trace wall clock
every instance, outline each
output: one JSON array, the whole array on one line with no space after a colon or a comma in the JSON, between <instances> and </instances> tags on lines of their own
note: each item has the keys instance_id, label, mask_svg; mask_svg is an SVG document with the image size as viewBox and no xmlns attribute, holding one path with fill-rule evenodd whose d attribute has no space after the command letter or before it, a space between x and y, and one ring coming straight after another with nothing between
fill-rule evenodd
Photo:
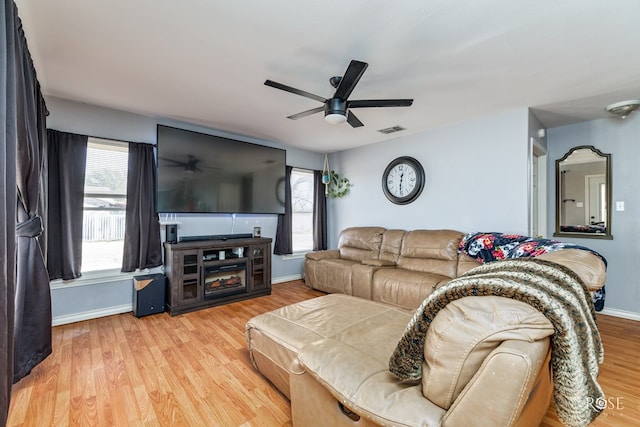
<instances>
[{"instance_id":1,"label":"wall clock","mask_svg":"<svg viewBox=\"0 0 640 427\"><path fill-rule=\"evenodd\" d=\"M407 204L412 202L417 199L423 190L426 178L424 170L420 162L411 157L405 156L397 158L389 163L384 172L382 178L382 186L385 196L392 202L396 204Z\"/></svg>"}]
</instances>

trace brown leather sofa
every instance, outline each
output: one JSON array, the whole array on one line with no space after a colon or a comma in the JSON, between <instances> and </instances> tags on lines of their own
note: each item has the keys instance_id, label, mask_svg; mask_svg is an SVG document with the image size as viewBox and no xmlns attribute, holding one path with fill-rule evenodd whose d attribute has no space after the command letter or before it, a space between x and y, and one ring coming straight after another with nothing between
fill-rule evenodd
<instances>
[{"instance_id":1,"label":"brown leather sofa","mask_svg":"<svg viewBox=\"0 0 640 427\"><path fill-rule=\"evenodd\" d=\"M458 253L458 246L465 233L453 230L390 230L380 227L351 227L340 232L337 249L307 253L304 262L304 279L308 287L329 293L341 293L390 304L408 309L415 309L436 288L480 265L478 261L464 254ZM600 289L604 283L605 266L597 256L582 250L568 249L539 256L539 258L563 263L579 273L591 292Z\"/></svg>"},{"instance_id":2,"label":"brown leather sofa","mask_svg":"<svg viewBox=\"0 0 640 427\"><path fill-rule=\"evenodd\" d=\"M346 229L340 237L338 250L311 253L304 262L307 284L332 294L287 306L255 317L248 322L246 332L250 357L255 367L290 399L294 426L534 426L539 424L547 410L553 390L550 363L550 337L555 332L548 319L529 305L519 301L495 296L465 297L450 303L437 314L426 335L422 379L416 383L400 381L389 372L389 359L421 300L437 287L477 265L476 261L457 255L457 246L464 233L448 230L419 230L409 232L372 227ZM604 265L599 258L585 251L568 249L544 255L548 259L573 269L592 290L604 284Z\"/></svg>"}]
</instances>

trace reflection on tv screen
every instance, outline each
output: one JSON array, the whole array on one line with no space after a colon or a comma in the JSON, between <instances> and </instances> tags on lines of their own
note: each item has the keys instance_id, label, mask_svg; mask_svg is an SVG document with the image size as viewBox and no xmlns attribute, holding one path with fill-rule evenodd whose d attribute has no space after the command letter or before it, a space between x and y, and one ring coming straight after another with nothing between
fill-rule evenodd
<instances>
[{"instance_id":1,"label":"reflection on tv screen","mask_svg":"<svg viewBox=\"0 0 640 427\"><path fill-rule=\"evenodd\" d=\"M158 126L157 142L158 146L158 177L157 196L158 212L195 213L249 213L272 214L284 213L284 206L277 192L285 174L286 156L285 150L159 125Z\"/></svg>"}]
</instances>

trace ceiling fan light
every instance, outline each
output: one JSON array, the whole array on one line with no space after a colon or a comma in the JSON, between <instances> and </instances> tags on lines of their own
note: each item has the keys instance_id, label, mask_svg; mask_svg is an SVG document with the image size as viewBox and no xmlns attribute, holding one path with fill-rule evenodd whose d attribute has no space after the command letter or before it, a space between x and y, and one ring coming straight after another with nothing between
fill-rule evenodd
<instances>
[{"instance_id":1,"label":"ceiling fan light","mask_svg":"<svg viewBox=\"0 0 640 427\"><path fill-rule=\"evenodd\" d=\"M636 110L640 107L640 100L627 100L629 101L624 101L608 105L606 109L609 113L617 116L623 119L627 117L630 113Z\"/></svg>"},{"instance_id":2,"label":"ceiling fan light","mask_svg":"<svg viewBox=\"0 0 640 427\"><path fill-rule=\"evenodd\" d=\"M345 115L338 113L330 113L325 115L325 121L331 124L338 124L346 122L347 118L346 115Z\"/></svg>"},{"instance_id":3,"label":"ceiling fan light","mask_svg":"<svg viewBox=\"0 0 640 427\"><path fill-rule=\"evenodd\" d=\"M331 124L337 124L344 123L347 119L347 106L345 101L339 98L330 98L325 104L325 121Z\"/></svg>"}]
</instances>

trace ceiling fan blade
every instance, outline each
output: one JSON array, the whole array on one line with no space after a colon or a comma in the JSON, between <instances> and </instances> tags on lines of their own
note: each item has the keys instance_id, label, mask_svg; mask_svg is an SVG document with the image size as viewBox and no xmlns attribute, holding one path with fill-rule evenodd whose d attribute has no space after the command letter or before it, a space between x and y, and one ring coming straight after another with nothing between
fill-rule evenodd
<instances>
[{"instance_id":1,"label":"ceiling fan blade","mask_svg":"<svg viewBox=\"0 0 640 427\"><path fill-rule=\"evenodd\" d=\"M334 97L346 100L354 89L364 72L368 66L368 64L360 61L352 60L349 65L338 86L334 95Z\"/></svg>"},{"instance_id":2,"label":"ceiling fan blade","mask_svg":"<svg viewBox=\"0 0 640 427\"><path fill-rule=\"evenodd\" d=\"M287 117L288 118L294 120L300 119L319 112L324 111L325 107L321 106L316 108L304 111Z\"/></svg>"},{"instance_id":3,"label":"ceiling fan blade","mask_svg":"<svg viewBox=\"0 0 640 427\"><path fill-rule=\"evenodd\" d=\"M356 100L347 102L349 108L357 108L380 107L404 107L411 106L413 102L413 99L386 99L382 100Z\"/></svg>"},{"instance_id":4,"label":"ceiling fan blade","mask_svg":"<svg viewBox=\"0 0 640 427\"><path fill-rule=\"evenodd\" d=\"M348 111L347 116L347 122L354 128L361 127L365 125L350 111Z\"/></svg>"},{"instance_id":5,"label":"ceiling fan blade","mask_svg":"<svg viewBox=\"0 0 640 427\"><path fill-rule=\"evenodd\" d=\"M182 167L186 166L187 163L174 160L165 158L160 158L161 160L172 163L174 164L170 165L167 166L182 166Z\"/></svg>"},{"instance_id":6,"label":"ceiling fan blade","mask_svg":"<svg viewBox=\"0 0 640 427\"><path fill-rule=\"evenodd\" d=\"M285 91L305 97L316 100L323 103L327 100L326 99L317 95L301 90L292 87L276 82L269 80L265 80L264 84L271 87Z\"/></svg>"}]
</instances>

